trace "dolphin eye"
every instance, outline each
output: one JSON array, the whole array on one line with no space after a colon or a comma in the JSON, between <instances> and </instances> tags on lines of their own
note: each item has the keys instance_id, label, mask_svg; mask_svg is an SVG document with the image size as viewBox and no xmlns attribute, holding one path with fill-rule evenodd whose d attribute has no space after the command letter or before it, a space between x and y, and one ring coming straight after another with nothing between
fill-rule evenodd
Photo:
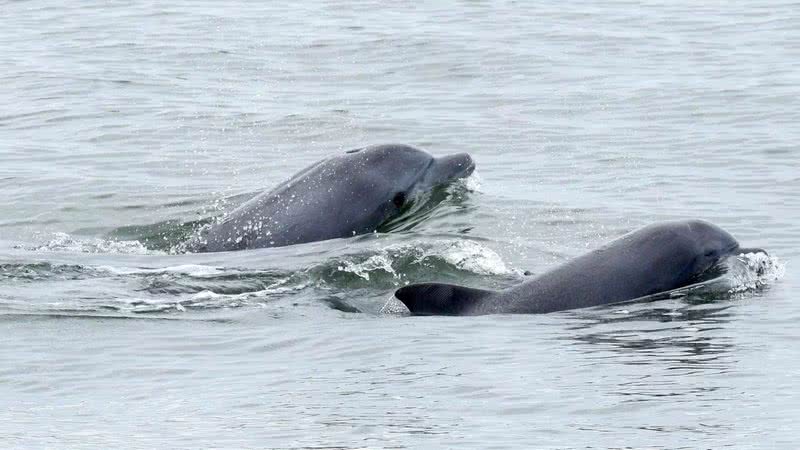
<instances>
[{"instance_id":1,"label":"dolphin eye","mask_svg":"<svg viewBox=\"0 0 800 450\"><path fill-rule=\"evenodd\" d=\"M399 207L398 208L402 207L405 203L406 199L406 194L403 192L399 192L397 193L396 193L392 200L395 206Z\"/></svg>"}]
</instances>

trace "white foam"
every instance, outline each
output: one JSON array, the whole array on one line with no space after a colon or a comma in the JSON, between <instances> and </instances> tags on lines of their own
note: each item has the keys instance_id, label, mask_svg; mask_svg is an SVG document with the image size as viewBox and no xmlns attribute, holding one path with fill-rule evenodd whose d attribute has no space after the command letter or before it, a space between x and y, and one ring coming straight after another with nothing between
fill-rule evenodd
<instances>
[{"instance_id":1,"label":"white foam","mask_svg":"<svg viewBox=\"0 0 800 450\"><path fill-rule=\"evenodd\" d=\"M209 290L204 290L193 295L190 299L198 301L205 300L211 300L220 298L222 295L213 292Z\"/></svg>"},{"instance_id":2,"label":"white foam","mask_svg":"<svg viewBox=\"0 0 800 450\"><path fill-rule=\"evenodd\" d=\"M188 275L194 277L199 277L219 275L222 269L217 267L202 265L186 264L188 265L182 265L159 268L131 268L123 267L101 266L97 268L117 275L134 275L157 274L164 274L168 273Z\"/></svg>"},{"instance_id":3,"label":"white foam","mask_svg":"<svg viewBox=\"0 0 800 450\"><path fill-rule=\"evenodd\" d=\"M729 265L729 270L725 277L730 284L729 293L735 293L758 289L774 281L781 279L785 274L785 264L778 257L768 255L765 253L760 252L756 253L739 254L735 257L735 261Z\"/></svg>"},{"instance_id":4,"label":"white foam","mask_svg":"<svg viewBox=\"0 0 800 450\"><path fill-rule=\"evenodd\" d=\"M141 242L133 240L113 240L96 238L83 240L74 238L66 233L54 233L53 238L43 245L31 247L30 250L37 251L56 251L88 253L144 254L161 254L164 253L147 249Z\"/></svg>"},{"instance_id":5,"label":"white foam","mask_svg":"<svg viewBox=\"0 0 800 450\"><path fill-rule=\"evenodd\" d=\"M503 275L512 273L512 271L503 261L499 254L475 241L464 240L450 243L444 250L441 255L444 260L462 270L484 275Z\"/></svg>"},{"instance_id":6,"label":"white foam","mask_svg":"<svg viewBox=\"0 0 800 450\"><path fill-rule=\"evenodd\" d=\"M235 308L245 306L264 306L263 299L271 296L304 289L308 287L307 283L290 286L283 286L289 278L274 283L262 290L237 294L219 294L207 289L177 300L173 297L155 298L144 298L140 297L128 298L118 298L112 300L114 306L120 310L135 313L167 312L172 311L184 312L190 309L215 308Z\"/></svg>"},{"instance_id":7,"label":"white foam","mask_svg":"<svg viewBox=\"0 0 800 450\"><path fill-rule=\"evenodd\" d=\"M392 265L393 261L390 256L389 249L385 249L382 253L377 254L370 257L366 260L360 263L358 263L347 261L342 262L342 265L338 266L338 270L341 271L352 273L368 281L370 278L370 272L381 270L392 275L394 278L400 278Z\"/></svg>"},{"instance_id":8,"label":"white foam","mask_svg":"<svg viewBox=\"0 0 800 450\"><path fill-rule=\"evenodd\" d=\"M396 245L390 245L362 261L347 260L340 262L337 270L354 274L365 280L370 280L370 275L379 271L386 273L399 281L402 277L402 271L396 265L407 257L413 257L413 264L424 264L426 260L435 258L443 260L457 269L483 275L505 275L513 272L496 252L478 242L465 240L467 241L442 241L431 244L412 245L408 244Z\"/></svg>"},{"instance_id":9,"label":"white foam","mask_svg":"<svg viewBox=\"0 0 800 450\"><path fill-rule=\"evenodd\" d=\"M248 299L266 297L272 295L280 294L302 290L309 286L308 282L297 285L289 286L284 286L289 279L288 277L271 284L262 290L247 292L236 294L219 294L209 290L200 291L190 297L190 302L211 301L223 302L234 300L241 302Z\"/></svg>"}]
</instances>

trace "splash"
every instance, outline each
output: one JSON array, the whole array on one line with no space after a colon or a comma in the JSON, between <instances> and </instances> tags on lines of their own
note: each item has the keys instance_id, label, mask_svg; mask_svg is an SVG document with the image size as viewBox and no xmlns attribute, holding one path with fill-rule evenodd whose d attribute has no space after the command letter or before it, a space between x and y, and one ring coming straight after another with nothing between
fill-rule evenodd
<instances>
[{"instance_id":1,"label":"splash","mask_svg":"<svg viewBox=\"0 0 800 450\"><path fill-rule=\"evenodd\" d=\"M780 279L785 275L785 264L778 257L769 255L765 253L760 252L754 253L740 254L729 260L728 269L728 273L724 276L730 285L728 291L730 293L737 293L759 289L770 283Z\"/></svg>"},{"instance_id":2,"label":"splash","mask_svg":"<svg viewBox=\"0 0 800 450\"><path fill-rule=\"evenodd\" d=\"M483 179L476 170L469 176L465 178L458 180L455 185L464 189L469 192L480 192L480 189L483 183Z\"/></svg>"},{"instance_id":3,"label":"splash","mask_svg":"<svg viewBox=\"0 0 800 450\"><path fill-rule=\"evenodd\" d=\"M779 258L762 252L732 255L722 261L720 267L722 274L695 284L663 293L655 294L653 298L661 298L665 296L671 298L680 298L688 295L711 296L711 298L727 297L738 294L758 290L783 277L785 273L785 265Z\"/></svg>"},{"instance_id":4,"label":"splash","mask_svg":"<svg viewBox=\"0 0 800 450\"><path fill-rule=\"evenodd\" d=\"M508 267L497 253L475 241L457 241L449 244L441 253L441 257L447 262L462 270L482 275L504 275L511 274L513 271Z\"/></svg>"}]
</instances>

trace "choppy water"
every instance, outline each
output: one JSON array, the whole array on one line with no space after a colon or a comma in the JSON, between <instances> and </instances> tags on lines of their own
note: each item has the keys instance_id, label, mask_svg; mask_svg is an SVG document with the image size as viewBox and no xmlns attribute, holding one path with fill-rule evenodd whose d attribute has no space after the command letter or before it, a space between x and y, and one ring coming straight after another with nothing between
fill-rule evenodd
<instances>
[{"instance_id":1,"label":"choppy water","mask_svg":"<svg viewBox=\"0 0 800 450\"><path fill-rule=\"evenodd\" d=\"M0 2L0 240L0 446L24 448L417 448L796 447L799 417L800 352L797 348L800 223L800 9L789 1L707 5L692 2L550 3L476 2L392 3L307 2L293 6L238 2L129 3ZM410 230L275 249L200 255L170 253L195 224L218 214L331 152L382 142L406 142L439 154L467 151L476 159L480 177L444 191L442 204ZM538 316L410 317L382 310L397 285L434 279L484 287L505 287L650 222L684 217L703 217L731 231L744 245L764 247L777 258L757 280L757 261L745 259L727 279L733 291Z\"/></svg>"}]
</instances>

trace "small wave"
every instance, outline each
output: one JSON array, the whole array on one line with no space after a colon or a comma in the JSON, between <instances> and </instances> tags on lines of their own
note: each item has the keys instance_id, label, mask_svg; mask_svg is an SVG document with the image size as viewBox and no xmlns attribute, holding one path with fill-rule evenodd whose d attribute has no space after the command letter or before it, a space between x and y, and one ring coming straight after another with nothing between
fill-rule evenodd
<instances>
[{"instance_id":1,"label":"small wave","mask_svg":"<svg viewBox=\"0 0 800 450\"><path fill-rule=\"evenodd\" d=\"M306 286L300 285L291 287L277 288L268 288L263 290L238 294L220 294L207 290L196 293L187 298L177 300L164 298L147 299L143 298L120 299L115 302L118 309L123 312L140 313L157 313L184 312L192 310L225 309L248 307L265 307L269 299L291 291L302 291Z\"/></svg>"},{"instance_id":2,"label":"small wave","mask_svg":"<svg viewBox=\"0 0 800 450\"><path fill-rule=\"evenodd\" d=\"M104 237L115 241L138 241L143 246L149 249L170 253L185 253L185 242L218 218L214 216L192 221L174 220L168 220L151 224L122 226L111 231ZM203 210L200 214L205 214L209 211Z\"/></svg>"},{"instance_id":3,"label":"small wave","mask_svg":"<svg viewBox=\"0 0 800 450\"><path fill-rule=\"evenodd\" d=\"M420 244L401 244L388 246L369 256L363 255L352 256L339 261L336 268L337 272L353 274L366 281L374 281L376 275L387 276L396 286L410 275L414 275L419 271L436 273L457 270L480 275L509 275L518 273L507 266L500 256L489 248L475 241L462 240L460 241L444 241Z\"/></svg>"},{"instance_id":4,"label":"small wave","mask_svg":"<svg viewBox=\"0 0 800 450\"><path fill-rule=\"evenodd\" d=\"M509 268L498 254L489 248L475 241L464 240L460 241L442 241L429 244L422 244L414 245L406 244L392 245L382 249L378 253L360 261L344 260L337 270L354 273L364 279L369 281L369 272L380 271L399 277L403 270L402 263L407 262L411 264L422 265L439 260L443 261L460 270L482 275L508 275L516 272Z\"/></svg>"},{"instance_id":5,"label":"small wave","mask_svg":"<svg viewBox=\"0 0 800 450\"><path fill-rule=\"evenodd\" d=\"M116 312L120 314L139 313L171 313L205 309L270 306L277 308L295 304L318 305L326 298L332 298L343 293L359 292L356 297L339 299L345 303L355 302L355 310L368 310L372 299L407 283L435 279L457 282L467 276L504 276L519 274L507 265L497 253L479 242L468 240L440 240L409 243L397 243L329 256L321 261L301 255L294 261L259 259L253 261L259 268L231 267L221 263L159 264L160 258L147 259L152 265L139 258L132 259L145 265L140 266L122 263L126 259L91 256L84 264L49 262L13 262L0 265L0 279L23 283L30 289L29 283L52 282L49 293L32 302L15 295L10 296L14 308L30 311L49 312ZM112 245L107 241L80 241L65 235L60 235L46 245L34 248L38 251L58 251L105 252L122 249L153 255L153 251L134 245ZM380 244L379 240L364 241L368 246Z\"/></svg>"},{"instance_id":6,"label":"small wave","mask_svg":"<svg viewBox=\"0 0 800 450\"><path fill-rule=\"evenodd\" d=\"M203 265L188 264L161 268L133 268L105 266L99 266L98 269L117 275L137 275L170 274L180 274L198 278L205 277L212 277L223 273L223 269L218 267L209 266Z\"/></svg>"},{"instance_id":7,"label":"small wave","mask_svg":"<svg viewBox=\"0 0 800 450\"><path fill-rule=\"evenodd\" d=\"M300 292L309 287L309 283L293 283L291 277L287 277L270 284L262 289L231 294L215 292L209 289L203 290L182 298L176 299L168 297L119 299L115 303L117 308L126 312L141 313L153 313L184 312L190 310L225 309L248 307L265 307L270 300L276 299Z\"/></svg>"},{"instance_id":8,"label":"small wave","mask_svg":"<svg viewBox=\"0 0 800 450\"><path fill-rule=\"evenodd\" d=\"M42 281L46 281L54 278L62 280L78 280L98 275L98 271L90 267L73 264L59 264L44 262L36 262L32 263L6 263L0 264L0 280L21 282Z\"/></svg>"},{"instance_id":9,"label":"small wave","mask_svg":"<svg viewBox=\"0 0 800 450\"><path fill-rule=\"evenodd\" d=\"M519 273L507 266L498 254L478 242L470 241L440 241L428 243L390 245L374 251L336 257L314 265L304 270L290 271L251 271L202 265L184 265L151 269L103 268L115 274L142 277L148 283L147 291L157 295L157 299L136 299L124 308L133 312L163 312L210 308L230 308L246 306L264 306L276 299L303 298L310 300L338 292L365 289L361 295L369 296L370 291L391 290L412 280L416 281L432 274L457 279L463 278L465 272L480 275L506 275ZM169 293L180 294L182 298L176 301L173 297L160 298Z\"/></svg>"},{"instance_id":10,"label":"small wave","mask_svg":"<svg viewBox=\"0 0 800 450\"><path fill-rule=\"evenodd\" d=\"M141 242L133 240L125 240L103 239L98 238L90 239L77 239L66 233L55 233L52 238L44 244L31 246L17 246L17 248L23 248L27 250L41 252L66 252L89 253L132 254L140 255L149 254L162 254L163 252L151 250L144 246Z\"/></svg>"}]
</instances>

